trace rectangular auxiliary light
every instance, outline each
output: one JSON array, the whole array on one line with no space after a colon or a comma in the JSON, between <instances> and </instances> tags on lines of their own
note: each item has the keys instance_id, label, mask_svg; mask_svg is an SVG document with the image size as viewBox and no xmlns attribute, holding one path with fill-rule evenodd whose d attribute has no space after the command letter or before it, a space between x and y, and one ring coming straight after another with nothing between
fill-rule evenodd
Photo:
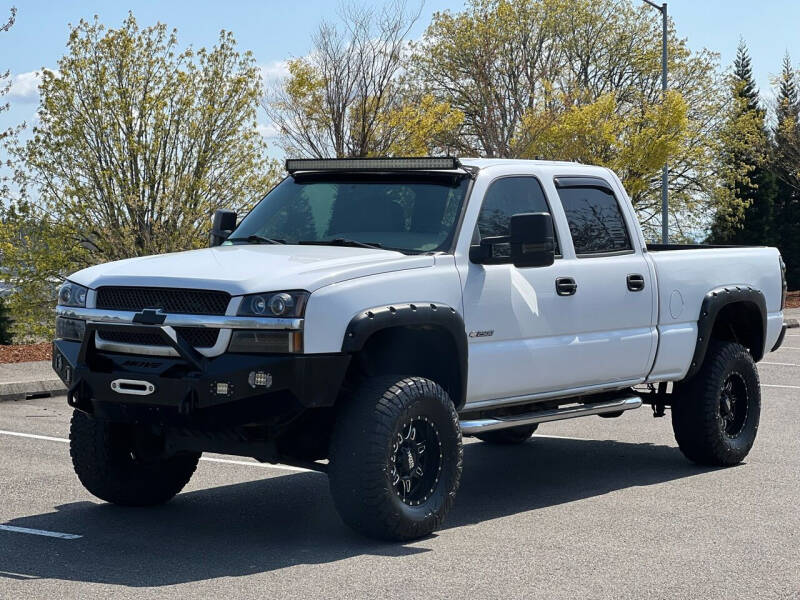
<instances>
[{"instance_id":1,"label":"rectangular auxiliary light","mask_svg":"<svg viewBox=\"0 0 800 600\"><path fill-rule=\"evenodd\" d=\"M459 160L454 157L423 157L419 158L352 158L330 159L287 159L285 165L287 171L292 174L298 171L386 171L409 170L452 170L462 168Z\"/></svg>"}]
</instances>

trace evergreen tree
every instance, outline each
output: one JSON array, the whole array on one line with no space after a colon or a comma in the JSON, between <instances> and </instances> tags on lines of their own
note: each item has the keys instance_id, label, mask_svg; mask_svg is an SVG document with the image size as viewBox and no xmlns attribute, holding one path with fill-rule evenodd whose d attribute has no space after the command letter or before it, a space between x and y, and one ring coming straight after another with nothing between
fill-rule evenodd
<instances>
[{"instance_id":1,"label":"evergreen tree","mask_svg":"<svg viewBox=\"0 0 800 600\"><path fill-rule=\"evenodd\" d=\"M790 289L800 289L800 94L798 90L797 74L792 67L788 53L784 58L782 71L778 83L776 110L776 125L774 131L775 145L773 155L773 165L777 180L778 193L776 197L775 216L776 242L787 265L787 280Z\"/></svg>"},{"instance_id":2,"label":"evergreen tree","mask_svg":"<svg viewBox=\"0 0 800 600\"><path fill-rule=\"evenodd\" d=\"M726 160L730 176L730 191L742 204L744 208L740 223L735 222L738 215L720 214L713 225L710 240L715 243L732 244L771 244L777 241L772 225L774 204L777 193L776 179L766 160L769 152L769 137L766 122L766 111L760 106L759 95L753 76L750 56L744 41L740 41L730 82L730 88L732 96L731 109L724 134Z\"/></svg>"},{"instance_id":3,"label":"evergreen tree","mask_svg":"<svg viewBox=\"0 0 800 600\"><path fill-rule=\"evenodd\" d=\"M2 297L0 297L0 345L9 345L12 343L11 332L11 321L8 315L8 311Z\"/></svg>"}]
</instances>

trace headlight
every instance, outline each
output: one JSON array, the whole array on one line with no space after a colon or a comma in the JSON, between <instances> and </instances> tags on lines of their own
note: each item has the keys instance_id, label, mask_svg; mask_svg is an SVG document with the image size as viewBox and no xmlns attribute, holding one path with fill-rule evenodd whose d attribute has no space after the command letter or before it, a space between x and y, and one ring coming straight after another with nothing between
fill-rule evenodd
<instances>
[{"instance_id":1,"label":"headlight","mask_svg":"<svg viewBox=\"0 0 800 600\"><path fill-rule=\"evenodd\" d=\"M253 294L244 296L237 314L241 316L272 317L284 317L297 318L303 315L306 302L309 294L303 291L290 291L286 292L275 292L259 294Z\"/></svg>"},{"instance_id":2,"label":"headlight","mask_svg":"<svg viewBox=\"0 0 800 600\"><path fill-rule=\"evenodd\" d=\"M69 281L66 281L59 290L58 297L58 305L62 306L81 307L85 307L88 289L84 287Z\"/></svg>"}]
</instances>

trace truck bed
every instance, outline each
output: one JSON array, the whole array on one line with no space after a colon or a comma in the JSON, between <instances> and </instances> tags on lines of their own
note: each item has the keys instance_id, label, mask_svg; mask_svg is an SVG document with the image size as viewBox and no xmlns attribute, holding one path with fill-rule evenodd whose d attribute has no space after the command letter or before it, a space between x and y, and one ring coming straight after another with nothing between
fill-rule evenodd
<instances>
[{"instance_id":1,"label":"truck bed","mask_svg":"<svg viewBox=\"0 0 800 600\"><path fill-rule=\"evenodd\" d=\"M697 339L697 323L702 303L707 293L715 289L728 286L751 287L764 293L768 316L765 347L769 350L777 340L782 326L780 265L778 251L774 248L762 247L661 244L648 244L646 256L654 268L658 289L658 313L659 347L657 359L650 375L650 381L680 379L687 373Z\"/></svg>"}]
</instances>

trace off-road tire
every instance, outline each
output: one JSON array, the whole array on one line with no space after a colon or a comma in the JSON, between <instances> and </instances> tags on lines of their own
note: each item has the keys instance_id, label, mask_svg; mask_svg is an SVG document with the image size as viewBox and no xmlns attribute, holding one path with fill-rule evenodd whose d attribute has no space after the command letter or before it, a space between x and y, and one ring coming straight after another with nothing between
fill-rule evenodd
<instances>
[{"instance_id":1,"label":"off-road tire","mask_svg":"<svg viewBox=\"0 0 800 600\"><path fill-rule=\"evenodd\" d=\"M151 506L165 503L177 494L189 481L196 468L200 453L183 453L164 458L149 457L143 460L136 457L135 445L132 441L135 426L110 422L94 418L76 410L72 417L70 431L70 452L75 472L83 485L90 493L102 500L123 506Z\"/></svg>"},{"instance_id":2,"label":"off-road tire","mask_svg":"<svg viewBox=\"0 0 800 600\"><path fill-rule=\"evenodd\" d=\"M682 453L690 460L701 465L718 466L731 466L739 463L747 456L755 440L759 423L761 402L759 377L754 361L745 347L736 343L711 340L701 369L689 381L676 385L672 410L672 421L675 438ZM729 408L738 404L739 413L734 414ZM736 402L725 400L732 397L741 396ZM735 387L737 392L732 394Z\"/></svg>"},{"instance_id":3,"label":"off-road tire","mask_svg":"<svg viewBox=\"0 0 800 600\"><path fill-rule=\"evenodd\" d=\"M482 441L487 443L499 445L512 445L521 444L527 441L531 437L538 427L538 424L533 424L486 432L475 436Z\"/></svg>"},{"instance_id":4,"label":"off-road tire","mask_svg":"<svg viewBox=\"0 0 800 600\"><path fill-rule=\"evenodd\" d=\"M381 376L367 379L342 404L337 416L331 442L329 471L330 487L335 506L346 524L366 536L395 541L406 541L426 536L439 527L453 504L461 478L463 453L458 416L453 404L445 390L433 381L419 377ZM409 442L410 430L413 425L416 440L426 448L416 457L418 466L426 465L415 489L405 497L404 481L394 482L400 468L397 459L404 456L401 444Z\"/></svg>"}]
</instances>

